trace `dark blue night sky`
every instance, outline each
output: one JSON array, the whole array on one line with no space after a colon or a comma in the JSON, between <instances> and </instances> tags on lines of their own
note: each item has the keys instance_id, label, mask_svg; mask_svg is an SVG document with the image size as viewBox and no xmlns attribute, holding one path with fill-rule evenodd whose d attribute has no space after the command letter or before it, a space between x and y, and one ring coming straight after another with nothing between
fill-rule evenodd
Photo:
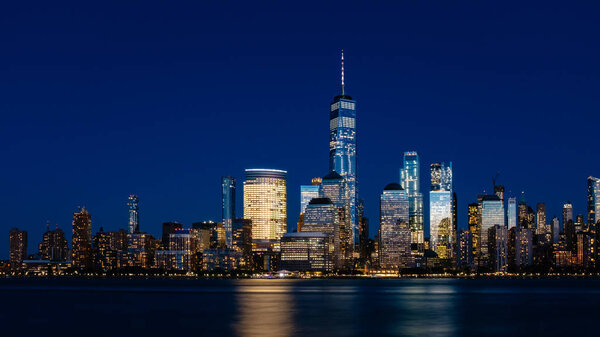
<instances>
[{"instance_id":1,"label":"dark blue night sky","mask_svg":"<svg viewBox=\"0 0 600 337\"><path fill-rule=\"evenodd\" d=\"M220 176L231 175L238 177L238 216L242 216L243 169L260 167L288 169L288 228L294 230L299 210L299 185L328 172L329 102L340 92L339 53L344 48L346 61L346 91L358 101L358 180L374 236L378 226L379 193L387 183L397 181L403 151L416 150L422 155L422 191L429 191L429 163L453 160L455 189L459 199L459 228L466 225L466 207L484 190L490 191L494 174L501 172L497 182L506 186L508 197L525 191L528 203L547 202L548 216L559 215L563 203L571 199L576 213L585 213L586 177L600 174L600 158L597 145L600 127L600 43L600 5L594 2L468 3L413 1L346 3L258 3L254 2L164 3L144 2L95 5L78 3L62 7L52 2L28 3L19 9L5 3L0 11L0 214L0 258L8 257L8 229L18 227L29 231L29 253L35 252L47 221L64 229L70 238L72 213L82 204L92 212L94 233L101 225L108 231L127 226L127 196L133 192L140 196L140 229L158 236L163 221L191 222L221 218Z\"/></svg>"}]
</instances>

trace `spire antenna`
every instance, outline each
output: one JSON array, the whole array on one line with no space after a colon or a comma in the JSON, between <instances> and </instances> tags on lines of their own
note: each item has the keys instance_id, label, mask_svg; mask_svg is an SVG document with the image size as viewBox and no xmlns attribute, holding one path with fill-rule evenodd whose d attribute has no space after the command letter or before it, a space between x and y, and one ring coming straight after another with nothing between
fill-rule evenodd
<instances>
[{"instance_id":1,"label":"spire antenna","mask_svg":"<svg viewBox=\"0 0 600 337\"><path fill-rule=\"evenodd\" d=\"M342 48L342 96L344 96L344 51Z\"/></svg>"},{"instance_id":2,"label":"spire antenna","mask_svg":"<svg viewBox=\"0 0 600 337\"><path fill-rule=\"evenodd\" d=\"M345 94L344 85L345 85L344 80L344 53L342 48L341 53L341 82L342 96L346 95Z\"/></svg>"}]
</instances>

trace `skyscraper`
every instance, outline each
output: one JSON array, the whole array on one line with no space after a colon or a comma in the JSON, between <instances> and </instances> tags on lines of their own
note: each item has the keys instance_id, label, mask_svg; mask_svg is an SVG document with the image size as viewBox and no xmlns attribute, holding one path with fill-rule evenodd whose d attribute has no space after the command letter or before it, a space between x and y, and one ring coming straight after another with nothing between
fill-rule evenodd
<instances>
[{"instance_id":1,"label":"skyscraper","mask_svg":"<svg viewBox=\"0 0 600 337\"><path fill-rule=\"evenodd\" d=\"M558 243L560 238L560 223L557 217L553 217L551 221L551 225L552 241L554 244Z\"/></svg>"},{"instance_id":2,"label":"skyscraper","mask_svg":"<svg viewBox=\"0 0 600 337\"><path fill-rule=\"evenodd\" d=\"M282 170L268 169L246 169L243 194L244 198L243 202L244 206L244 219L248 219L252 221L252 233L253 249L265 249L272 248L278 251L280 238L287 232L287 195L286 180L287 172Z\"/></svg>"},{"instance_id":3,"label":"skyscraper","mask_svg":"<svg viewBox=\"0 0 600 337\"><path fill-rule=\"evenodd\" d=\"M85 207L81 207L79 212L73 213L73 222L72 253L73 267L80 268L89 268L92 264L92 256L91 245L92 241L91 230L91 215Z\"/></svg>"},{"instance_id":4,"label":"skyscraper","mask_svg":"<svg viewBox=\"0 0 600 337\"><path fill-rule=\"evenodd\" d=\"M409 208L408 196L405 190L397 183L391 183L386 186L380 197L380 228L379 237L380 243L379 248L380 266L383 268L397 268L408 267L410 263L411 248L410 247Z\"/></svg>"},{"instance_id":5,"label":"skyscraper","mask_svg":"<svg viewBox=\"0 0 600 337\"><path fill-rule=\"evenodd\" d=\"M590 176L587 180L588 184L588 198L587 202L588 220L588 224L593 227L600 221L600 178Z\"/></svg>"},{"instance_id":6,"label":"skyscraper","mask_svg":"<svg viewBox=\"0 0 600 337\"><path fill-rule=\"evenodd\" d=\"M477 203L472 203L468 205L468 222L469 230L472 236L472 253L474 261L476 261L480 255L481 247L480 243L481 239L481 220L480 205Z\"/></svg>"},{"instance_id":7,"label":"skyscraper","mask_svg":"<svg viewBox=\"0 0 600 337\"><path fill-rule=\"evenodd\" d=\"M341 265L343 256L342 254L340 242L340 219L338 215L338 208L333 204L329 198L313 198L307 206L305 213L304 224L301 232L317 232L322 233L330 237L331 249L330 256L334 262L334 266L339 268Z\"/></svg>"},{"instance_id":8,"label":"skyscraper","mask_svg":"<svg viewBox=\"0 0 600 337\"><path fill-rule=\"evenodd\" d=\"M139 215L138 196L136 195L130 195L128 199L129 219L129 233L135 233L139 232Z\"/></svg>"},{"instance_id":9,"label":"skyscraper","mask_svg":"<svg viewBox=\"0 0 600 337\"><path fill-rule=\"evenodd\" d=\"M489 260L492 271L497 272L507 272L507 258L508 254L507 249L508 235L506 226L504 224L496 225L491 226L487 232L487 240L488 244ZM501 203L501 200L495 195L498 199Z\"/></svg>"},{"instance_id":10,"label":"skyscraper","mask_svg":"<svg viewBox=\"0 0 600 337\"><path fill-rule=\"evenodd\" d=\"M505 216L503 203L497 195L486 195L482 197L481 208L481 259L484 261L490 261L489 247L488 245L489 231L493 226L498 225L504 227L505 221L504 215Z\"/></svg>"},{"instance_id":11,"label":"skyscraper","mask_svg":"<svg viewBox=\"0 0 600 337\"><path fill-rule=\"evenodd\" d=\"M570 252L575 252L576 248L576 236L575 227L573 219L573 206L569 200L563 207L563 232L565 235L565 241L567 250L572 251Z\"/></svg>"},{"instance_id":12,"label":"skyscraper","mask_svg":"<svg viewBox=\"0 0 600 337\"><path fill-rule=\"evenodd\" d=\"M342 50L342 63L341 72L342 76L341 87L341 95L335 96L330 106L330 137L329 170L334 171L341 175L347 182L349 191L349 207L351 231L351 240L353 245L358 236L358 229L357 196L358 192L357 181L357 170L356 159L357 155L356 146L356 102L349 96L345 94L344 83L344 59Z\"/></svg>"},{"instance_id":13,"label":"skyscraper","mask_svg":"<svg viewBox=\"0 0 600 337\"><path fill-rule=\"evenodd\" d=\"M422 253L424 248L424 228L423 205L423 196L420 190L420 162L418 153L414 151L404 152L403 164L403 168L400 169L400 183L407 193L409 200L409 224L411 231L411 239L413 250L415 250Z\"/></svg>"},{"instance_id":14,"label":"skyscraper","mask_svg":"<svg viewBox=\"0 0 600 337\"><path fill-rule=\"evenodd\" d=\"M161 238L162 244L162 249L164 250L168 250L169 248L169 242L170 234L171 234L175 233L178 229L182 229L183 228L182 224L181 224L177 222L166 222L162 224L162 234Z\"/></svg>"},{"instance_id":15,"label":"skyscraper","mask_svg":"<svg viewBox=\"0 0 600 337\"><path fill-rule=\"evenodd\" d=\"M68 243L65 237L64 232L58 228L54 230L49 230L44 233L42 241L38 246L38 250L40 255L43 259L54 261L62 261L67 259L68 249Z\"/></svg>"},{"instance_id":16,"label":"skyscraper","mask_svg":"<svg viewBox=\"0 0 600 337\"><path fill-rule=\"evenodd\" d=\"M15 268L19 264L26 258L27 254L27 231L22 231L16 228L12 228L9 232L9 258L11 263Z\"/></svg>"},{"instance_id":17,"label":"skyscraper","mask_svg":"<svg viewBox=\"0 0 600 337\"><path fill-rule=\"evenodd\" d=\"M335 171L332 171L323 177L320 187L320 196L324 198L328 198L336 208L339 219L340 254L342 259L349 261L352 255L353 249L353 232L351 222L350 190L346 180L339 174Z\"/></svg>"},{"instance_id":18,"label":"skyscraper","mask_svg":"<svg viewBox=\"0 0 600 337\"><path fill-rule=\"evenodd\" d=\"M452 162L448 163L435 163L431 164L431 180L430 203L430 231L431 249L437 253L440 258L447 259L454 257L454 252L453 248L455 243L451 240L455 239L453 220L452 175Z\"/></svg>"},{"instance_id":19,"label":"skyscraper","mask_svg":"<svg viewBox=\"0 0 600 337\"><path fill-rule=\"evenodd\" d=\"M301 195L300 206L300 212L301 214L305 212L306 207L310 201L314 198L318 198L319 196L319 185L301 185L300 188Z\"/></svg>"},{"instance_id":20,"label":"skyscraper","mask_svg":"<svg viewBox=\"0 0 600 337\"><path fill-rule=\"evenodd\" d=\"M563 225L563 230L565 230L566 225L569 221L573 221L573 206L572 204L569 200L567 203L563 205L562 221Z\"/></svg>"},{"instance_id":21,"label":"skyscraper","mask_svg":"<svg viewBox=\"0 0 600 337\"><path fill-rule=\"evenodd\" d=\"M516 198L511 196L508 200L507 211L507 217L508 231L512 228L516 228L517 224L517 207Z\"/></svg>"},{"instance_id":22,"label":"skyscraper","mask_svg":"<svg viewBox=\"0 0 600 337\"><path fill-rule=\"evenodd\" d=\"M233 222L236 216L235 211L236 180L234 177L224 176L222 179L222 214L223 224L225 232L225 243L228 248L232 248L232 230Z\"/></svg>"}]
</instances>

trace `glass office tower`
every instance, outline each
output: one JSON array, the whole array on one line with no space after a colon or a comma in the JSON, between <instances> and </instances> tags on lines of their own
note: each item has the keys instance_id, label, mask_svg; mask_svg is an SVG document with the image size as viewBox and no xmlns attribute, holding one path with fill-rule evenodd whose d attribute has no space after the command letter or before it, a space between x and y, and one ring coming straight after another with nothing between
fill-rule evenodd
<instances>
[{"instance_id":1,"label":"glass office tower","mask_svg":"<svg viewBox=\"0 0 600 337\"><path fill-rule=\"evenodd\" d=\"M517 226L517 205L516 198L511 196L508 200L507 211L507 218L508 230Z\"/></svg>"},{"instance_id":2,"label":"glass office tower","mask_svg":"<svg viewBox=\"0 0 600 337\"><path fill-rule=\"evenodd\" d=\"M590 176L588 179L588 203L587 207L588 213L588 224L591 226L595 226L600 220L600 178Z\"/></svg>"},{"instance_id":3,"label":"glass office tower","mask_svg":"<svg viewBox=\"0 0 600 337\"><path fill-rule=\"evenodd\" d=\"M139 232L139 209L138 202L139 204L138 196L136 195L130 195L128 199L129 221L128 225L129 233L135 233Z\"/></svg>"},{"instance_id":4,"label":"glass office tower","mask_svg":"<svg viewBox=\"0 0 600 337\"><path fill-rule=\"evenodd\" d=\"M342 91L341 95L335 96L330 106L330 137L329 170L334 171L341 175L347 182L349 190L350 223L352 229L351 233L352 245L358 237L358 230L357 197L358 192L357 183L357 170L356 159L357 155L356 146L356 102L349 96L345 94L344 87L343 52L342 54Z\"/></svg>"},{"instance_id":5,"label":"glass office tower","mask_svg":"<svg viewBox=\"0 0 600 337\"><path fill-rule=\"evenodd\" d=\"M452 163L435 163L431 164L431 180L430 203L430 248L437 253L439 257L445 259L452 258L454 254L453 248L455 237L453 233L454 224L453 223L453 215L452 176Z\"/></svg>"},{"instance_id":6,"label":"glass office tower","mask_svg":"<svg viewBox=\"0 0 600 337\"><path fill-rule=\"evenodd\" d=\"M337 209L340 226L340 243L342 259L346 259L349 261L352 255L354 241L353 232L353 228L351 224L351 207L350 202L351 198L349 185L343 177L335 171L332 171L323 177L320 187L320 196L329 199Z\"/></svg>"},{"instance_id":7,"label":"glass office tower","mask_svg":"<svg viewBox=\"0 0 600 337\"><path fill-rule=\"evenodd\" d=\"M286 180L287 172L282 170L268 169L246 169L243 194L244 198L243 202L244 206L244 219L252 220L252 235L253 249L260 250L267 248L272 248L279 251L279 241L283 235L287 230L287 197Z\"/></svg>"},{"instance_id":8,"label":"glass office tower","mask_svg":"<svg viewBox=\"0 0 600 337\"><path fill-rule=\"evenodd\" d=\"M505 222L505 216L503 202L497 195L486 195L482 196L481 207L481 246L480 248L482 260L489 261L490 257L488 247L488 237L490 228L496 225L504 226Z\"/></svg>"},{"instance_id":9,"label":"glass office tower","mask_svg":"<svg viewBox=\"0 0 600 337\"><path fill-rule=\"evenodd\" d=\"M380 266L383 268L399 268L408 266L411 253L410 243L409 212L409 207L408 196L405 190L397 183L391 183L386 186L380 197L380 228L379 237L380 241L379 250Z\"/></svg>"},{"instance_id":10,"label":"glass office tower","mask_svg":"<svg viewBox=\"0 0 600 337\"><path fill-rule=\"evenodd\" d=\"M423 205L423 196L420 190L420 162L418 153L414 151L404 153L403 166L400 170L400 183L407 193L409 201L409 224L411 231L411 239L413 250L423 252L424 246L424 228Z\"/></svg>"},{"instance_id":11,"label":"glass office tower","mask_svg":"<svg viewBox=\"0 0 600 337\"><path fill-rule=\"evenodd\" d=\"M236 178L229 176L223 176L222 179L222 219L225 232L225 243L228 248L232 248L233 237L232 233L233 223L236 217L235 212L236 184Z\"/></svg>"},{"instance_id":12,"label":"glass office tower","mask_svg":"<svg viewBox=\"0 0 600 337\"><path fill-rule=\"evenodd\" d=\"M332 245L330 253L333 261L335 261L335 267L341 267L342 258L340 242L340 225L338 213L338 208L333 204L329 198L314 198L308 204L305 211L304 223L301 232L319 232L330 236Z\"/></svg>"},{"instance_id":13,"label":"glass office tower","mask_svg":"<svg viewBox=\"0 0 600 337\"><path fill-rule=\"evenodd\" d=\"M301 185L300 188L301 199L300 202L300 212L301 214L305 212L306 208L310 201L314 198L318 198L319 196L319 185Z\"/></svg>"}]
</instances>

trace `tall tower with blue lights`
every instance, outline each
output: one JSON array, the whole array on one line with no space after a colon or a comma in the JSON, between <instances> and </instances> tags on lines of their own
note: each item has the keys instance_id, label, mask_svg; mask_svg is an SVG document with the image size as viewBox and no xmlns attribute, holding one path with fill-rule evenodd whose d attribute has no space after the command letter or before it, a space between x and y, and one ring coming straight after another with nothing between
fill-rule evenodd
<instances>
[{"instance_id":1,"label":"tall tower with blue lights","mask_svg":"<svg viewBox=\"0 0 600 337\"><path fill-rule=\"evenodd\" d=\"M135 233L139 232L139 209L138 202L139 204L138 196L133 194L129 196L127 205L129 212L129 218L128 227L129 233Z\"/></svg>"},{"instance_id":2,"label":"tall tower with blue lights","mask_svg":"<svg viewBox=\"0 0 600 337\"><path fill-rule=\"evenodd\" d=\"M353 244L358 237L357 193L358 195L357 180L357 167L356 159L357 155L356 138L356 101L349 96L345 94L344 67L344 57L342 49L341 60L341 94L334 97L333 101L330 105L330 140L329 169L336 172L344 178L347 182L349 191L350 219L352 231L351 238Z\"/></svg>"}]
</instances>

